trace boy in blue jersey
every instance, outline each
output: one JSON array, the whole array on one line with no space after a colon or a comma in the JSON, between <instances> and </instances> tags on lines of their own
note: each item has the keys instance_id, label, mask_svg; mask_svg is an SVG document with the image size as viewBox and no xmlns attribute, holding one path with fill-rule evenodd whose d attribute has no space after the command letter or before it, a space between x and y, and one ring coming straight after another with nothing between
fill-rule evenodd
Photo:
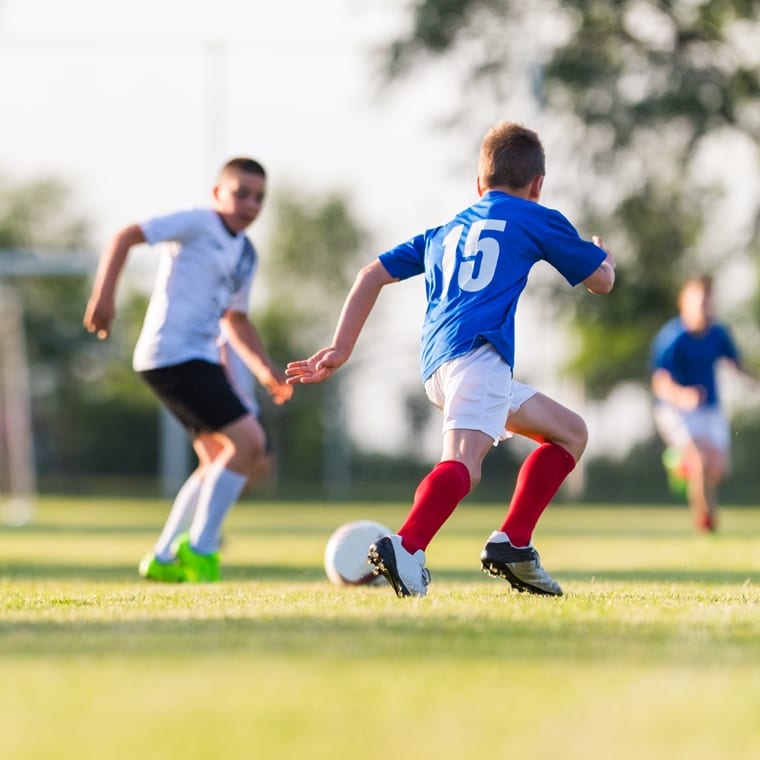
<instances>
[{"instance_id":1,"label":"boy in blue jersey","mask_svg":"<svg viewBox=\"0 0 760 760\"><path fill-rule=\"evenodd\" d=\"M512 433L527 436L540 444L522 464L508 513L502 525L489 537L481 554L483 571L507 579L516 590L548 595L562 595L561 586L545 572L530 539L538 519L580 457L588 440L585 423L578 415L540 393L513 380L515 310L532 265L543 260L553 265L573 286L582 282L590 292L607 294L614 285L614 261L598 242L584 241L563 215L538 204L545 173L544 151L536 133L514 122L501 122L488 132L481 147L477 188L481 199L444 225L429 230L388 251L360 271L343 307L331 345L302 361L291 362L286 369L290 384L322 382L346 362L381 289L387 284L422 274L426 278L427 308L422 331L421 368L426 394L443 412L443 449L441 459L418 486L411 509L397 534L381 538L369 548L369 560L401 596L425 596L430 577L423 552L464 496L480 481L482 463L490 448Z\"/></svg>"},{"instance_id":2,"label":"boy in blue jersey","mask_svg":"<svg viewBox=\"0 0 760 760\"><path fill-rule=\"evenodd\" d=\"M702 533L716 530L717 488L729 470L730 435L729 423L721 408L715 370L719 362L725 361L749 375L742 367L738 351L727 327L715 321L712 308L712 282L708 276L689 279L684 283L678 297L679 314L664 325L654 339L651 349L651 384L655 399L654 419L657 430L668 448L664 457L672 484L680 477L684 481L694 528Z\"/></svg>"}]
</instances>

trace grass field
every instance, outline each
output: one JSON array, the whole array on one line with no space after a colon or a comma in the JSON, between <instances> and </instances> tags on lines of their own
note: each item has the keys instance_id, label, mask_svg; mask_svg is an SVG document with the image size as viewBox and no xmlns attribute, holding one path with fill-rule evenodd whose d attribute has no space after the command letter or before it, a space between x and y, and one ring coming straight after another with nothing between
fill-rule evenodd
<instances>
[{"instance_id":1,"label":"grass field","mask_svg":"<svg viewBox=\"0 0 760 760\"><path fill-rule=\"evenodd\" d=\"M760 756L760 509L723 509L721 533L710 537L692 535L685 508L586 508L558 505L547 511L535 540L546 566L567 591L560 599L522 595L479 573L478 553L485 538L501 519L500 507L464 503L431 546L427 558L433 581L426 600L397 600L388 587L343 590L329 585L321 567L326 538L341 522L366 516L396 527L405 511L403 505L334 506L244 502L229 519L223 556L225 580L212 586L162 586L139 581L135 565L156 537L168 505L156 502L45 499L30 526L0 529L0 759L88 758L285 758L544 759L755 758Z\"/></svg>"}]
</instances>

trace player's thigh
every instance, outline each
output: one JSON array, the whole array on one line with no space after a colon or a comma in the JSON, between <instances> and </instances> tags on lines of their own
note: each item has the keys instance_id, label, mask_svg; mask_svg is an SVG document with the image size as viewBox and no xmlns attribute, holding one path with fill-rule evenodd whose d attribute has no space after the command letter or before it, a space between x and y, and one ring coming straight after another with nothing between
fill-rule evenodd
<instances>
[{"instance_id":1,"label":"player's thigh","mask_svg":"<svg viewBox=\"0 0 760 760\"><path fill-rule=\"evenodd\" d=\"M266 434L258 419L249 413L229 423L214 435L218 440L229 441L237 452L244 456L258 456L266 450Z\"/></svg>"},{"instance_id":2,"label":"player's thigh","mask_svg":"<svg viewBox=\"0 0 760 760\"><path fill-rule=\"evenodd\" d=\"M480 481L482 461L494 445L494 441L491 436L478 430L470 429L448 429L443 436L442 461L453 460L462 462L468 469L473 488Z\"/></svg>"},{"instance_id":3,"label":"player's thigh","mask_svg":"<svg viewBox=\"0 0 760 760\"><path fill-rule=\"evenodd\" d=\"M456 430L479 431L490 436L492 443L505 438L505 420L509 413L512 383L511 368L489 343L444 363L435 372L424 384L429 400L443 411L442 427L444 434Z\"/></svg>"},{"instance_id":4,"label":"player's thigh","mask_svg":"<svg viewBox=\"0 0 760 760\"><path fill-rule=\"evenodd\" d=\"M521 405L517 411L510 414L507 421L507 430L512 433L524 436L539 441L550 441L562 446L570 452L576 459L582 454L587 442L588 435L585 423L578 414L547 396L537 392Z\"/></svg>"},{"instance_id":5,"label":"player's thigh","mask_svg":"<svg viewBox=\"0 0 760 760\"><path fill-rule=\"evenodd\" d=\"M708 440L698 439L694 441L694 447L697 451L705 477L710 483L717 483L727 475L730 468L730 457L727 449Z\"/></svg>"}]
</instances>

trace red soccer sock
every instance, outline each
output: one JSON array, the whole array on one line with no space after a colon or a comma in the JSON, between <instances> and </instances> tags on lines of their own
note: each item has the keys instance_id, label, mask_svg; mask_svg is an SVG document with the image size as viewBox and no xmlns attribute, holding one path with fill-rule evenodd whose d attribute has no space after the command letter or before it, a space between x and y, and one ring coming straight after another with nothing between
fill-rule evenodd
<instances>
[{"instance_id":1,"label":"red soccer sock","mask_svg":"<svg viewBox=\"0 0 760 760\"><path fill-rule=\"evenodd\" d=\"M398 531L405 549L413 554L420 549L425 550L432 539L470 490L471 486L469 471L464 463L454 460L446 460L437 464L420 483L416 490L413 505L403 525Z\"/></svg>"},{"instance_id":2,"label":"red soccer sock","mask_svg":"<svg viewBox=\"0 0 760 760\"><path fill-rule=\"evenodd\" d=\"M567 476L577 464L571 454L561 446L553 443L544 443L532 452L523 463L519 471L511 504L505 520L500 530L507 534L512 545L520 547L528 545L539 518Z\"/></svg>"}]
</instances>

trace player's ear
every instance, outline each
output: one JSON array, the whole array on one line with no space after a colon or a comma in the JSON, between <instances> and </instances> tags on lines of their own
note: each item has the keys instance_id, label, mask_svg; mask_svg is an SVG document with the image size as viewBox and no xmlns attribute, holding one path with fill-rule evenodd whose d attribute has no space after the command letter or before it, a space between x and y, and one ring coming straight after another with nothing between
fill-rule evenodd
<instances>
[{"instance_id":1,"label":"player's ear","mask_svg":"<svg viewBox=\"0 0 760 760\"><path fill-rule=\"evenodd\" d=\"M529 192L529 196L532 200L537 201L540 197L542 189L544 179L544 175L537 175L531 183Z\"/></svg>"},{"instance_id":2,"label":"player's ear","mask_svg":"<svg viewBox=\"0 0 760 760\"><path fill-rule=\"evenodd\" d=\"M485 190L481 183L481 180L479 174L476 179L476 184L478 195L480 198L484 194Z\"/></svg>"}]
</instances>

